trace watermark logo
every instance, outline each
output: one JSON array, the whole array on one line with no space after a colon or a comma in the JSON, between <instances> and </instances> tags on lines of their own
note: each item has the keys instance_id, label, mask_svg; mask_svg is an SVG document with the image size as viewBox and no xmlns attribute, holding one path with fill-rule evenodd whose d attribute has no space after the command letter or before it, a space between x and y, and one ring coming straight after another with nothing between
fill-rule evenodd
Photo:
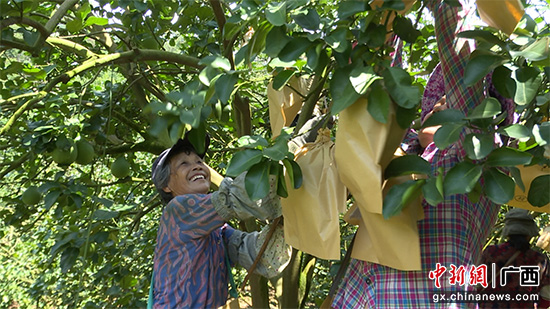
<instances>
[{"instance_id":1,"label":"watermark logo","mask_svg":"<svg viewBox=\"0 0 550 309\"><path fill-rule=\"evenodd\" d=\"M466 284L473 286L481 285L486 289L490 282L495 289L497 281L501 287L507 285L507 275L514 273L519 274L519 282L520 286L530 287L539 286L540 282L540 266L525 265L517 267L515 266L509 266L501 268L499 274L496 274L496 270L495 263L492 264L492 273L488 274L486 264L482 264L478 266L472 265L468 269L463 265L458 266L451 264L449 268L437 263L435 269L429 272L429 279L433 280L436 288L441 288L441 277L448 271L449 274L448 279L449 284L463 286Z\"/></svg>"},{"instance_id":2,"label":"watermark logo","mask_svg":"<svg viewBox=\"0 0 550 309\"><path fill-rule=\"evenodd\" d=\"M468 269L463 265L458 266L451 264L448 272L450 275L448 279L449 285L458 285L463 286L467 284L473 286L482 285L485 289L488 285L487 274L487 265L483 264L478 266L473 265ZM436 269L429 272L429 279L434 280L434 284L436 288L441 288L441 277L447 272L447 268L439 263L436 264Z\"/></svg>"},{"instance_id":3,"label":"watermark logo","mask_svg":"<svg viewBox=\"0 0 550 309\"><path fill-rule=\"evenodd\" d=\"M486 264L465 266L463 265L457 266L452 264L447 267L437 262L435 268L428 273L429 279L433 280L435 288L440 289L432 294L432 302L458 302L462 303L495 301L499 302L518 301L538 301L538 294L524 293L492 293L483 292L484 289L490 286L494 289L498 286L503 287L509 284L509 274L518 274L519 285L523 287L535 287L540 285L540 266L525 265L517 267L515 266L509 266L501 268L499 273L496 272L496 268L494 262L490 268ZM462 290L445 291L445 288L450 286L464 286L483 287L483 290L473 291Z\"/></svg>"}]
</instances>

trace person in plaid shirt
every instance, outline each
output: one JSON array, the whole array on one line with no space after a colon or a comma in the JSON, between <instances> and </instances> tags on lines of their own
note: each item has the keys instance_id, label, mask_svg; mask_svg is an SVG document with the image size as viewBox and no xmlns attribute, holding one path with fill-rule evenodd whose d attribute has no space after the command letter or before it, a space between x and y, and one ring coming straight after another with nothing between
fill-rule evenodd
<instances>
[{"instance_id":1,"label":"person in plaid shirt","mask_svg":"<svg viewBox=\"0 0 550 309\"><path fill-rule=\"evenodd\" d=\"M476 307L475 303L439 302L434 297L443 294L447 296L457 292L475 292L475 286L467 283L463 285L448 281L450 266L459 267L466 272L472 271L471 266L479 263L484 243L496 220L500 208L483 195L478 202L473 202L464 193L444 197L444 202L434 207L423 201L424 219L418 222L422 270L414 271L403 271L375 263L352 259L332 304L332 308L447 308ZM436 37L440 58L440 63L430 77L422 99L422 118L425 119L436 103L445 98L446 104L440 104L442 108L451 108L459 110L466 114L483 101L486 96L483 80L469 87L465 86L462 80L463 73L471 51L469 42L457 39L456 33L463 31L468 24L461 18L467 16L474 7L471 3L461 9L448 5L444 0L428 0L427 5L433 13ZM438 149L431 140L421 136L420 141L417 133L410 129L401 147L409 154L418 154L431 164L433 174L437 176L439 167L445 173L457 163L463 161L466 155L462 142L469 129L462 130L460 140L444 149ZM430 278L430 272L444 266L447 271L439 280L440 287L437 287L435 277ZM503 109L510 110L514 102L502 100ZM508 123L514 117L507 117Z\"/></svg>"}]
</instances>

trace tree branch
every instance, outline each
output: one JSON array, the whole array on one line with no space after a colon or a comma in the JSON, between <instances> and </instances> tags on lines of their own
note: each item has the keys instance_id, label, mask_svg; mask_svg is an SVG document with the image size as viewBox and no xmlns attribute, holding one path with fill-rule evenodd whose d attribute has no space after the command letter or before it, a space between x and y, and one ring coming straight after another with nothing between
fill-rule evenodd
<instances>
[{"instance_id":1,"label":"tree branch","mask_svg":"<svg viewBox=\"0 0 550 309\"><path fill-rule=\"evenodd\" d=\"M131 152L139 152L137 151L147 152L155 154L160 154L166 147L160 144L155 143L146 141L135 144L126 144L112 147L104 149L106 154L117 154Z\"/></svg>"},{"instance_id":2,"label":"tree branch","mask_svg":"<svg viewBox=\"0 0 550 309\"><path fill-rule=\"evenodd\" d=\"M31 99L26 102L13 114L0 131L0 135L4 134L12 127L15 122L24 112L42 99L47 95L47 91L42 91L40 92L39 92L36 98Z\"/></svg>"},{"instance_id":3,"label":"tree branch","mask_svg":"<svg viewBox=\"0 0 550 309\"><path fill-rule=\"evenodd\" d=\"M308 95L301 109L300 115L297 122L294 132L299 132L300 128L310 119L313 113L316 104L319 99L321 93L324 88L324 85L329 74L325 74L325 76L320 76L323 74L316 74L312 83L312 89Z\"/></svg>"},{"instance_id":4,"label":"tree branch","mask_svg":"<svg viewBox=\"0 0 550 309\"><path fill-rule=\"evenodd\" d=\"M147 132L143 131L141 126L129 120L127 116L115 110L113 110L114 116L123 123L135 131L139 134L145 139L147 139L151 136L148 136Z\"/></svg>"},{"instance_id":5,"label":"tree branch","mask_svg":"<svg viewBox=\"0 0 550 309\"><path fill-rule=\"evenodd\" d=\"M87 59L94 57L97 57L97 54L93 52L84 46L72 41L61 38L53 37L48 37L46 40L47 43L53 46L56 46L68 51L73 52L78 55Z\"/></svg>"},{"instance_id":6,"label":"tree branch","mask_svg":"<svg viewBox=\"0 0 550 309\"><path fill-rule=\"evenodd\" d=\"M17 24L21 24L30 26L35 29L43 36L48 36L49 34L47 30L42 24L35 20L29 18L23 17L12 17L4 19L0 23L0 32L4 28L8 27L11 25Z\"/></svg>"},{"instance_id":7,"label":"tree branch","mask_svg":"<svg viewBox=\"0 0 550 309\"><path fill-rule=\"evenodd\" d=\"M36 96L40 95L40 92L33 92L31 93L25 93L20 95L14 96L4 100L0 100L0 105L14 101L25 98L30 97Z\"/></svg>"},{"instance_id":8,"label":"tree branch","mask_svg":"<svg viewBox=\"0 0 550 309\"><path fill-rule=\"evenodd\" d=\"M79 2L78 0L65 0L50 18L48 22L46 23L45 28L48 32L48 36L52 33L57 26L61 20L71 8Z\"/></svg>"},{"instance_id":9,"label":"tree branch","mask_svg":"<svg viewBox=\"0 0 550 309\"><path fill-rule=\"evenodd\" d=\"M20 166L23 162L27 161L31 154L32 153L28 152L20 158L10 164L10 166L5 170L0 173L0 178L2 178L10 172Z\"/></svg>"},{"instance_id":10,"label":"tree branch","mask_svg":"<svg viewBox=\"0 0 550 309\"><path fill-rule=\"evenodd\" d=\"M250 106L247 98L242 98L238 92L234 95L233 105L235 108L235 118L236 128L239 136L250 135L252 130L251 129L252 125L251 124L251 119Z\"/></svg>"},{"instance_id":11,"label":"tree branch","mask_svg":"<svg viewBox=\"0 0 550 309\"><path fill-rule=\"evenodd\" d=\"M37 97L28 101L20 107L8 121L0 131L0 135L4 134L12 127L15 122L24 112L42 99L52 90L54 86L61 82L66 83L75 76L84 72L92 68L114 63L122 63L146 61L165 61L177 63L197 68L202 70L203 66L199 64L199 59L194 57L165 51L151 50L147 49L143 50L135 50L119 53L115 53L87 60L77 67L53 79L39 92Z\"/></svg>"},{"instance_id":12,"label":"tree branch","mask_svg":"<svg viewBox=\"0 0 550 309\"><path fill-rule=\"evenodd\" d=\"M225 39L223 32L226 21L225 15L222 8L220 0L209 0L211 6L213 10L222 38L224 49L224 55L230 62L232 69L235 69L235 66L233 56L233 50L232 46L234 41L234 39L230 41Z\"/></svg>"}]
</instances>

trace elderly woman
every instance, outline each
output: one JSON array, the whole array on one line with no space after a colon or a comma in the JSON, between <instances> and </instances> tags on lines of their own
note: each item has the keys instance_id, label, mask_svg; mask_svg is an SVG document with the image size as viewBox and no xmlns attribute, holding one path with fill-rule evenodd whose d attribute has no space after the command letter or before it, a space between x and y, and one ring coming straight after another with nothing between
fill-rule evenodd
<instances>
[{"instance_id":1,"label":"elderly woman","mask_svg":"<svg viewBox=\"0 0 550 309\"><path fill-rule=\"evenodd\" d=\"M506 214L502 236L508 238L505 243L489 246L483 251L481 263L487 265L487 274L495 274L487 288L482 290L481 293L510 296L502 301L480 302L479 308L534 308L534 303L538 304L537 308L548 308L550 304L547 293L541 293L542 288L550 283L550 272L547 257L540 253L530 248L530 241L532 237L539 235L538 228L534 220L527 210L517 208L513 208ZM520 273L527 266L537 267L538 279L533 282L521 282ZM519 300L515 297L538 297L538 301L533 299L525 300ZM501 272L504 267L510 268L510 271ZM544 287L545 291L550 287Z\"/></svg>"},{"instance_id":2,"label":"elderly woman","mask_svg":"<svg viewBox=\"0 0 550 309\"><path fill-rule=\"evenodd\" d=\"M205 153L196 151L186 135L184 139L180 139L174 146L162 152L152 165L152 179L165 205L158 230L154 261L153 290L153 304L155 308L216 308L225 304L228 295L229 263L237 263L247 269L251 267L266 237L267 231L247 233L232 228L225 223L232 218L245 219L255 217L263 220L277 218L281 213L279 198L272 192L262 200L255 202L250 200L244 188L244 174L235 179L225 178L216 192L210 194L210 171L203 161ZM289 248L284 242L282 229L278 226L266 250L256 268L255 272L268 278L276 276L287 265L290 255ZM209 141L207 136L204 149L208 149Z\"/></svg>"}]
</instances>

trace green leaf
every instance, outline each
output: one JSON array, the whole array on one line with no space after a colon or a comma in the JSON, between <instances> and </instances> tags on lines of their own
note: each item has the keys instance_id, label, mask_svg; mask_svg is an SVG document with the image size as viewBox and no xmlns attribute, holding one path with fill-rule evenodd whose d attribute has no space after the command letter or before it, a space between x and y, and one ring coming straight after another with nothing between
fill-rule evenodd
<instances>
[{"instance_id":1,"label":"green leaf","mask_svg":"<svg viewBox=\"0 0 550 309\"><path fill-rule=\"evenodd\" d=\"M210 66L206 66L199 74L199 79L204 85L209 86L211 85L211 82L215 82L220 75L221 77L221 73L216 69ZM212 87L208 90L213 89L215 94L215 89L216 88Z\"/></svg>"},{"instance_id":2,"label":"green leaf","mask_svg":"<svg viewBox=\"0 0 550 309\"><path fill-rule=\"evenodd\" d=\"M521 173L518 167L509 167L510 174L516 184L521 190L521 191L525 192L525 186L521 177Z\"/></svg>"},{"instance_id":3,"label":"green leaf","mask_svg":"<svg viewBox=\"0 0 550 309\"><path fill-rule=\"evenodd\" d=\"M298 25L305 29L311 30L315 31L320 29L320 19L319 15L315 9L311 8L309 8L306 14L301 14L293 15L292 17L296 22Z\"/></svg>"},{"instance_id":4,"label":"green leaf","mask_svg":"<svg viewBox=\"0 0 550 309\"><path fill-rule=\"evenodd\" d=\"M434 177L427 179L425 184L422 188L422 193L424 198L431 206L435 206L442 202L443 202L443 191L442 187L438 187L438 178L442 179L442 175L441 174L436 177Z\"/></svg>"},{"instance_id":5,"label":"green leaf","mask_svg":"<svg viewBox=\"0 0 550 309\"><path fill-rule=\"evenodd\" d=\"M98 209L99 210L95 210L93 214L93 219L101 221L104 220L109 220L118 217L119 213L118 211L113 211Z\"/></svg>"},{"instance_id":6,"label":"green leaf","mask_svg":"<svg viewBox=\"0 0 550 309\"><path fill-rule=\"evenodd\" d=\"M525 105L530 103L536 96L540 87L542 82L542 78L538 69L533 67L524 67L516 70L514 78L516 82L517 89L514 98L515 103L519 105Z\"/></svg>"},{"instance_id":7,"label":"green leaf","mask_svg":"<svg viewBox=\"0 0 550 309\"><path fill-rule=\"evenodd\" d=\"M225 23L223 30L223 38L227 40L229 40L240 32L243 28L244 23L237 23L229 21Z\"/></svg>"},{"instance_id":8,"label":"green leaf","mask_svg":"<svg viewBox=\"0 0 550 309\"><path fill-rule=\"evenodd\" d=\"M425 180L409 180L407 182L395 185L391 187L383 202L383 215L385 219L388 219L395 215L399 214L405 206L406 206L410 203L415 199L419 197L422 191L421 189L425 182Z\"/></svg>"},{"instance_id":9,"label":"green leaf","mask_svg":"<svg viewBox=\"0 0 550 309\"><path fill-rule=\"evenodd\" d=\"M403 129L408 129L416 118L417 116L417 110L416 108L406 109L399 106L396 106L396 119L399 126Z\"/></svg>"},{"instance_id":10,"label":"green leaf","mask_svg":"<svg viewBox=\"0 0 550 309\"><path fill-rule=\"evenodd\" d=\"M338 7L337 11L338 15L338 18L342 20L354 15L355 14L370 10L370 7L367 2L363 1L342 1L338 3Z\"/></svg>"},{"instance_id":11,"label":"green leaf","mask_svg":"<svg viewBox=\"0 0 550 309\"><path fill-rule=\"evenodd\" d=\"M26 44L30 46L33 46L40 36L40 33L37 31L29 31L25 29L21 29L23 30L23 37Z\"/></svg>"},{"instance_id":12,"label":"green leaf","mask_svg":"<svg viewBox=\"0 0 550 309\"><path fill-rule=\"evenodd\" d=\"M252 136L246 135L241 137L237 140L237 144L241 147L250 148L255 148L259 146L266 147L269 145L268 141L264 138L261 136L256 135Z\"/></svg>"},{"instance_id":13,"label":"green leaf","mask_svg":"<svg viewBox=\"0 0 550 309\"><path fill-rule=\"evenodd\" d=\"M484 183L483 187L483 191L490 200L497 204L505 204L513 198L514 192L515 184L511 177L507 176L496 168L490 168L483 173Z\"/></svg>"},{"instance_id":14,"label":"green leaf","mask_svg":"<svg viewBox=\"0 0 550 309\"><path fill-rule=\"evenodd\" d=\"M536 177L532 182L528 194L528 202L532 205L537 207L541 207L546 205L550 203L550 175L543 175Z\"/></svg>"},{"instance_id":15,"label":"green leaf","mask_svg":"<svg viewBox=\"0 0 550 309\"><path fill-rule=\"evenodd\" d=\"M330 82L330 88L331 96L333 99L333 104L331 112L333 116L337 114L355 102L360 98L360 94L356 92L354 88L349 79L351 71L351 67L337 68L334 73Z\"/></svg>"},{"instance_id":16,"label":"green leaf","mask_svg":"<svg viewBox=\"0 0 550 309\"><path fill-rule=\"evenodd\" d=\"M387 31L385 26L377 24L371 23L364 32L361 32L358 38L358 44L365 44L371 48L378 48L384 45L386 37Z\"/></svg>"},{"instance_id":17,"label":"green leaf","mask_svg":"<svg viewBox=\"0 0 550 309\"><path fill-rule=\"evenodd\" d=\"M246 149L236 153L232 158L227 169L226 174L231 177L235 177L245 171L249 170L251 166L252 166L260 162L263 156L261 150L253 149Z\"/></svg>"},{"instance_id":18,"label":"green leaf","mask_svg":"<svg viewBox=\"0 0 550 309\"><path fill-rule=\"evenodd\" d=\"M472 53L469 61L465 68L463 80L466 86L472 86L486 76L490 72L499 66L506 62L506 58L496 54L490 52L477 50Z\"/></svg>"},{"instance_id":19,"label":"green leaf","mask_svg":"<svg viewBox=\"0 0 550 309\"><path fill-rule=\"evenodd\" d=\"M324 51L323 46L322 44L318 44L313 47L307 50L306 55L307 61L307 65L313 70L315 70L318 66L321 55Z\"/></svg>"},{"instance_id":20,"label":"green leaf","mask_svg":"<svg viewBox=\"0 0 550 309\"><path fill-rule=\"evenodd\" d=\"M228 102L234 90L236 84L238 80L238 75L233 73L229 74L222 74L215 82L215 87L217 96L220 101L225 104Z\"/></svg>"},{"instance_id":21,"label":"green leaf","mask_svg":"<svg viewBox=\"0 0 550 309\"><path fill-rule=\"evenodd\" d=\"M544 122L540 124L536 124L533 128L533 134L537 143L542 146L546 145L550 143L550 122Z\"/></svg>"},{"instance_id":22,"label":"green leaf","mask_svg":"<svg viewBox=\"0 0 550 309\"><path fill-rule=\"evenodd\" d=\"M71 20L70 20L66 23L66 27L67 31L74 33L79 32L82 28L83 27L82 20L79 18L75 18Z\"/></svg>"},{"instance_id":23,"label":"green leaf","mask_svg":"<svg viewBox=\"0 0 550 309\"><path fill-rule=\"evenodd\" d=\"M424 122L421 127L423 128L440 125L450 123L462 124L463 125L467 123L463 120L465 116L461 111L454 109L446 109L435 113L434 113L428 118Z\"/></svg>"},{"instance_id":24,"label":"green leaf","mask_svg":"<svg viewBox=\"0 0 550 309\"><path fill-rule=\"evenodd\" d=\"M419 156L415 155L404 155L406 156L401 156L394 159L390 162L384 172L384 178L396 177L397 176L412 174L422 174L431 175L431 167L429 163L425 160Z\"/></svg>"},{"instance_id":25,"label":"green leaf","mask_svg":"<svg viewBox=\"0 0 550 309\"><path fill-rule=\"evenodd\" d=\"M67 247L63 252L60 259L60 265L62 273L67 273L68 270L75 264L80 252L79 248L71 247Z\"/></svg>"},{"instance_id":26,"label":"green leaf","mask_svg":"<svg viewBox=\"0 0 550 309\"><path fill-rule=\"evenodd\" d=\"M196 128L189 131L188 134L188 138L191 143L197 152L198 153L205 153L207 149L206 148L206 127L204 123L204 122L200 124L196 127Z\"/></svg>"},{"instance_id":27,"label":"green leaf","mask_svg":"<svg viewBox=\"0 0 550 309\"><path fill-rule=\"evenodd\" d=\"M482 134L475 133L466 135L464 142L464 148L468 157L473 160L480 160L486 157L493 149L494 142L494 138L493 134Z\"/></svg>"},{"instance_id":28,"label":"green leaf","mask_svg":"<svg viewBox=\"0 0 550 309\"><path fill-rule=\"evenodd\" d=\"M267 35L266 40L266 46L264 51L267 56L274 58L278 57L283 48L290 42L291 38L287 36L285 30L283 26L278 27L273 27Z\"/></svg>"},{"instance_id":29,"label":"green leaf","mask_svg":"<svg viewBox=\"0 0 550 309\"><path fill-rule=\"evenodd\" d=\"M399 106L408 109L415 107L419 104L420 100L420 92L418 87L412 86L411 77L407 72L400 68L394 67L389 67L383 72L384 80L387 89L391 96Z\"/></svg>"},{"instance_id":30,"label":"green leaf","mask_svg":"<svg viewBox=\"0 0 550 309\"><path fill-rule=\"evenodd\" d=\"M249 44L249 50L246 56L247 64L254 60L257 55L264 51L266 44L266 38L268 34L273 27L269 22L263 22L260 26L254 33L250 43Z\"/></svg>"},{"instance_id":31,"label":"green leaf","mask_svg":"<svg viewBox=\"0 0 550 309\"><path fill-rule=\"evenodd\" d=\"M262 161L252 166L247 173L245 177L245 188L251 200L255 201L265 197L269 194L270 187L269 178L270 171L269 170L270 165L269 161Z\"/></svg>"},{"instance_id":32,"label":"green leaf","mask_svg":"<svg viewBox=\"0 0 550 309\"><path fill-rule=\"evenodd\" d=\"M460 124L452 123L444 124L435 132L433 139L435 144L439 149L443 149L454 143L458 140L463 129L463 125L459 123Z\"/></svg>"},{"instance_id":33,"label":"green leaf","mask_svg":"<svg viewBox=\"0 0 550 309\"><path fill-rule=\"evenodd\" d=\"M285 178L284 173L284 169L283 165L277 164L277 171L278 169L277 176L277 195L281 197L286 198L288 197L288 190L287 190Z\"/></svg>"},{"instance_id":34,"label":"green leaf","mask_svg":"<svg viewBox=\"0 0 550 309\"><path fill-rule=\"evenodd\" d=\"M398 11L406 9L405 8L405 4L403 0L384 0L380 9L386 9Z\"/></svg>"},{"instance_id":35,"label":"green leaf","mask_svg":"<svg viewBox=\"0 0 550 309\"><path fill-rule=\"evenodd\" d=\"M498 66L494 71L492 77L492 81L496 89L500 94L506 98L514 98L516 91L516 83L512 76L512 71L504 66Z\"/></svg>"},{"instance_id":36,"label":"green leaf","mask_svg":"<svg viewBox=\"0 0 550 309\"><path fill-rule=\"evenodd\" d=\"M403 39L405 41L409 43L414 43L419 36L421 36L421 32L414 27L412 23L408 18L398 15L397 15L393 22L393 29L396 35Z\"/></svg>"},{"instance_id":37,"label":"green leaf","mask_svg":"<svg viewBox=\"0 0 550 309\"><path fill-rule=\"evenodd\" d=\"M469 113L466 119L480 119L491 118L501 113L501 109L500 102L496 98L490 97L485 99Z\"/></svg>"},{"instance_id":38,"label":"green leaf","mask_svg":"<svg viewBox=\"0 0 550 309\"><path fill-rule=\"evenodd\" d=\"M103 26L108 24L108 19L106 18L99 17L93 16L89 16L91 17L87 18L85 23L84 26L85 27L92 25L98 25Z\"/></svg>"},{"instance_id":39,"label":"green leaf","mask_svg":"<svg viewBox=\"0 0 550 309\"><path fill-rule=\"evenodd\" d=\"M286 4L287 3L284 2L280 3L270 3L265 11L266 13L266 17L269 22L275 26L281 26L286 24Z\"/></svg>"},{"instance_id":40,"label":"green leaf","mask_svg":"<svg viewBox=\"0 0 550 309\"><path fill-rule=\"evenodd\" d=\"M521 124L514 124L503 127L500 127L497 131L498 133L503 134L510 137L515 138L521 141L526 141L530 139L531 137L531 131L525 126Z\"/></svg>"},{"instance_id":41,"label":"green leaf","mask_svg":"<svg viewBox=\"0 0 550 309\"><path fill-rule=\"evenodd\" d=\"M501 147L503 148L498 148L492 151L487 158L486 165L492 167L498 167L507 166L511 167L513 166L530 164L532 159L532 155L526 152L519 151L519 150L507 147Z\"/></svg>"},{"instance_id":42,"label":"green leaf","mask_svg":"<svg viewBox=\"0 0 550 309\"><path fill-rule=\"evenodd\" d=\"M483 190L480 183L478 181L474 187L467 195L469 200L474 203L478 203L479 202L483 192Z\"/></svg>"},{"instance_id":43,"label":"green leaf","mask_svg":"<svg viewBox=\"0 0 550 309\"><path fill-rule=\"evenodd\" d=\"M295 70L284 70L273 77L273 88L276 90L281 90L291 78L295 74Z\"/></svg>"},{"instance_id":44,"label":"green leaf","mask_svg":"<svg viewBox=\"0 0 550 309\"><path fill-rule=\"evenodd\" d=\"M444 189L445 195L462 194L470 192L472 190L482 174L482 167L467 161L464 161L457 164L452 168L448 172L444 179L443 187Z\"/></svg>"},{"instance_id":45,"label":"green leaf","mask_svg":"<svg viewBox=\"0 0 550 309\"><path fill-rule=\"evenodd\" d=\"M44 209L49 210L53 205L58 199L61 194L61 191L59 190L52 190L45 196L44 201Z\"/></svg>"},{"instance_id":46,"label":"green leaf","mask_svg":"<svg viewBox=\"0 0 550 309\"><path fill-rule=\"evenodd\" d=\"M518 57L523 57L533 62L545 60L550 57L549 45L550 47L550 38L546 36L547 37L541 37L539 38L531 44L527 46L521 51L510 51L511 56L515 58Z\"/></svg>"},{"instance_id":47,"label":"green leaf","mask_svg":"<svg viewBox=\"0 0 550 309\"><path fill-rule=\"evenodd\" d=\"M326 43L335 51L339 53L342 53L347 50L350 45L349 41L347 38L349 31L347 28L338 28L332 32L326 37L325 38Z\"/></svg>"},{"instance_id":48,"label":"green leaf","mask_svg":"<svg viewBox=\"0 0 550 309\"><path fill-rule=\"evenodd\" d=\"M215 69L219 69L224 71L226 72L231 70L231 65L228 59L223 57L212 55L202 58L199 62L199 64L209 66Z\"/></svg>"},{"instance_id":49,"label":"green leaf","mask_svg":"<svg viewBox=\"0 0 550 309\"><path fill-rule=\"evenodd\" d=\"M199 108L194 108L190 110L185 110L180 112L180 122L186 124L188 124L195 128L199 126L201 121L201 107L197 107ZM170 127L170 139L174 142L181 137L181 132L183 128L180 123L175 123Z\"/></svg>"},{"instance_id":50,"label":"green leaf","mask_svg":"<svg viewBox=\"0 0 550 309\"><path fill-rule=\"evenodd\" d=\"M349 77L351 83L356 92L362 95L366 93L371 84L375 81L382 78L377 75L374 71L373 67L369 66L365 66L357 65L352 70Z\"/></svg>"},{"instance_id":51,"label":"green leaf","mask_svg":"<svg viewBox=\"0 0 550 309\"><path fill-rule=\"evenodd\" d=\"M377 82L372 85L370 90L367 95L368 104L367 105L367 110L374 119L379 122L383 123L387 123L388 118L390 109L391 101L389 94L385 90L381 84Z\"/></svg>"},{"instance_id":52,"label":"green leaf","mask_svg":"<svg viewBox=\"0 0 550 309\"><path fill-rule=\"evenodd\" d=\"M275 161L279 161L284 159L286 158L289 151L288 145L286 140L283 138L278 137L275 141L274 145L270 147L263 149L263 155Z\"/></svg>"},{"instance_id":53,"label":"green leaf","mask_svg":"<svg viewBox=\"0 0 550 309\"><path fill-rule=\"evenodd\" d=\"M301 55L307 51L312 45L312 44L307 38L303 37L296 38L292 38L284 47L279 53L278 56L282 61L295 61L299 59Z\"/></svg>"},{"instance_id":54,"label":"green leaf","mask_svg":"<svg viewBox=\"0 0 550 309\"><path fill-rule=\"evenodd\" d=\"M487 30L467 30L469 31L464 31L457 34L458 39L459 38L467 38L474 39L485 42L490 43L493 45L497 45L503 48L506 48L506 44L505 42L501 40L491 32Z\"/></svg>"},{"instance_id":55,"label":"green leaf","mask_svg":"<svg viewBox=\"0 0 550 309\"><path fill-rule=\"evenodd\" d=\"M286 169L286 171L289 176L290 182L293 188L296 189L300 188L302 184L302 174L300 166L293 160L290 160L287 158L283 160L283 163Z\"/></svg>"}]
</instances>

